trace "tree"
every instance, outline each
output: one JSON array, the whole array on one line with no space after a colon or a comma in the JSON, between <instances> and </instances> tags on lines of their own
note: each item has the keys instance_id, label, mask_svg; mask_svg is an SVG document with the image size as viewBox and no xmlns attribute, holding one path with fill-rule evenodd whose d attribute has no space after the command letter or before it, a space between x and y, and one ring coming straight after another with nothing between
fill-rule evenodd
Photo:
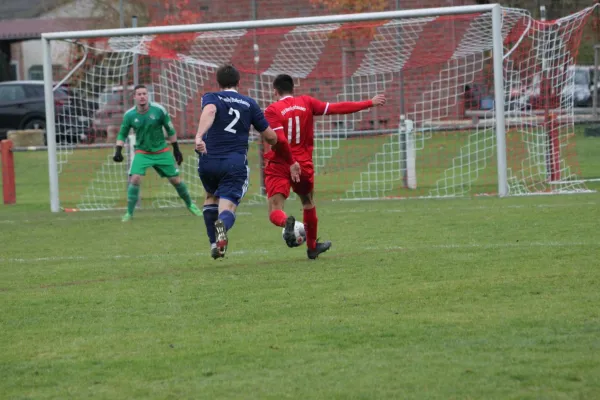
<instances>
[{"instance_id":1,"label":"tree","mask_svg":"<svg viewBox=\"0 0 600 400\"><path fill-rule=\"evenodd\" d=\"M373 0L369 1L359 0L310 0L310 3L316 6L321 6L335 13L350 13L371 12L382 11L386 9L388 5L388 0Z\"/></svg>"},{"instance_id":2,"label":"tree","mask_svg":"<svg viewBox=\"0 0 600 400\"><path fill-rule=\"evenodd\" d=\"M157 19L149 24L152 26L180 25L187 24L195 24L201 21L202 14L189 5L190 0L163 0L162 7L155 11ZM158 35L151 43L150 48L150 52L160 52L161 55L169 57L176 57L178 53L188 53L198 34L194 32L189 33L167 34Z\"/></svg>"},{"instance_id":3,"label":"tree","mask_svg":"<svg viewBox=\"0 0 600 400\"><path fill-rule=\"evenodd\" d=\"M373 0L369 1L359 0L310 0L310 4L316 7L327 9L332 14L348 14L366 12L373 12L384 11L388 6L388 0ZM371 39L375 32L375 27L379 25L379 22L364 22L360 23L350 23L344 24L343 28L332 33L333 37L349 39L351 46L356 39L362 38Z\"/></svg>"},{"instance_id":4,"label":"tree","mask_svg":"<svg viewBox=\"0 0 600 400\"><path fill-rule=\"evenodd\" d=\"M339 29L331 33L329 37L347 42L347 46L340 45L349 49L347 54L350 58L348 61L350 68L357 62L356 55L357 44L364 40L367 42L373 39L376 33L376 28L381 25L382 21L367 21L369 22L346 23ZM377 12L386 10L388 7L388 0L372 0L368 1L362 0L309 0L313 6L328 10L332 14L348 14L366 12Z\"/></svg>"}]
</instances>

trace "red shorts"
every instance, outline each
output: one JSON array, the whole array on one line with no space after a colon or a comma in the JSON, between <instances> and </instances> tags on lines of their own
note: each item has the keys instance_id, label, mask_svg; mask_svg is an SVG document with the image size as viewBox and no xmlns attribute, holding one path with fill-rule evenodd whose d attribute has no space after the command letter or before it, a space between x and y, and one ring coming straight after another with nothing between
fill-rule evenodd
<instances>
[{"instance_id":1,"label":"red shorts","mask_svg":"<svg viewBox=\"0 0 600 400\"><path fill-rule=\"evenodd\" d=\"M276 194L282 194L285 198L289 198L290 189L300 195L306 195L312 192L314 187L314 167L312 162L300 163L301 171L300 182L292 182L290 174L290 170L289 166L283 164L267 161L264 172L265 182L265 187L268 199Z\"/></svg>"}]
</instances>

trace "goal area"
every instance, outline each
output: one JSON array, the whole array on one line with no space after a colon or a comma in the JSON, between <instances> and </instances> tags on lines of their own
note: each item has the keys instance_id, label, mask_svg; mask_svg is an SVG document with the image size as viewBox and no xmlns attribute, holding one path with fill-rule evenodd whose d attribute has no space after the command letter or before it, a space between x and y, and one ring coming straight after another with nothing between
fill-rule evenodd
<instances>
[{"instance_id":1,"label":"goal area","mask_svg":"<svg viewBox=\"0 0 600 400\"><path fill-rule=\"evenodd\" d=\"M43 34L44 67L51 210L95 210L124 208L135 133L131 131L123 164L111 161L116 138L124 112L133 106L133 86L141 83L148 87L151 99L165 107L174 123L185 159L179 170L193 198L201 203L204 193L197 171L197 157L192 147L201 111L202 94L218 90L215 73L219 66L231 62L241 73L240 92L253 97L264 110L274 100L272 81L281 72L294 77L296 94L311 95L325 102L360 101L385 93L387 104L354 114L315 116L315 189L319 199L343 200L452 197L482 195L503 196L589 192L580 177L575 142L573 70L584 26L594 6L555 21L537 21L526 10L490 5L483 5L285 19L55 33ZM178 207L183 204L170 184L150 169L142 181L140 208ZM264 146L254 131L249 148L250 184L244 202L265 202L262 174ZM69 72L59 83L52 83L51 67L58 56L70 65ZM52 90L67 86L69 97L56 106Z\"/></svg>"}]
</instances>

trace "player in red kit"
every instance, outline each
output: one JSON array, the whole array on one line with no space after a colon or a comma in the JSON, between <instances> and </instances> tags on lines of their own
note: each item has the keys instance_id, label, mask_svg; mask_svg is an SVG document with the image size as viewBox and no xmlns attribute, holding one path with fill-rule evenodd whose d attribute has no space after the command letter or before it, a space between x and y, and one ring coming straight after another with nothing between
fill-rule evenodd
<instances>
[{"instance_id":1,"label":"player in red kit","mask_svg":"<svg viewBox=\"0 0 600 400\"><path fill-rule=\"evenodd\" d=\"M289 247L298 246L294 232L295 218L287 215L283 210L285 201L289 195L291 188L299 197L303 206L303 220L305 227L308 259L314 259L331 247L331 242L317 242L317 228L318 222L315 205L313 198L314 180L313 152L314 142L314 116L337 114L348 114L385 104L385 95L377 95L370 100L354 102L326 103L309 96L294 96L294 84L291 76L283 74L277 76L273 83L274 95L280 99L265 110L265 116L271 128L280 135L282 131L288 140L292 151L293 159L300 164L301 170L299 182L291 179L289 161L276 149L272 149L265 153L265 166L264 175L269 207L269 218L274 225L285 228L283 237Z\"/></svg>"}]
</instances>

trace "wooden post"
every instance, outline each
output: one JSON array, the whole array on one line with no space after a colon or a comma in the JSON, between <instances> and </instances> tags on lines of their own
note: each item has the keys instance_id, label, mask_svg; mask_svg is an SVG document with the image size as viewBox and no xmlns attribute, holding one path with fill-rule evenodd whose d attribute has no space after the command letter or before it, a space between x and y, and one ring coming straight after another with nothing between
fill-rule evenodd
<instances>
[{"instance_id":1,"label":"wooden post","mask_svg":"<svg viewBox=\"0 0 600 400\"><path fill-rule=\"evenodd\" d=\"M14 158L12 150L13 144L11 140L2 140L0 143L0 155L2 167L3 198L4 204L16 204L16 191L14 165Z\"/></svg>"}]
</instances>

